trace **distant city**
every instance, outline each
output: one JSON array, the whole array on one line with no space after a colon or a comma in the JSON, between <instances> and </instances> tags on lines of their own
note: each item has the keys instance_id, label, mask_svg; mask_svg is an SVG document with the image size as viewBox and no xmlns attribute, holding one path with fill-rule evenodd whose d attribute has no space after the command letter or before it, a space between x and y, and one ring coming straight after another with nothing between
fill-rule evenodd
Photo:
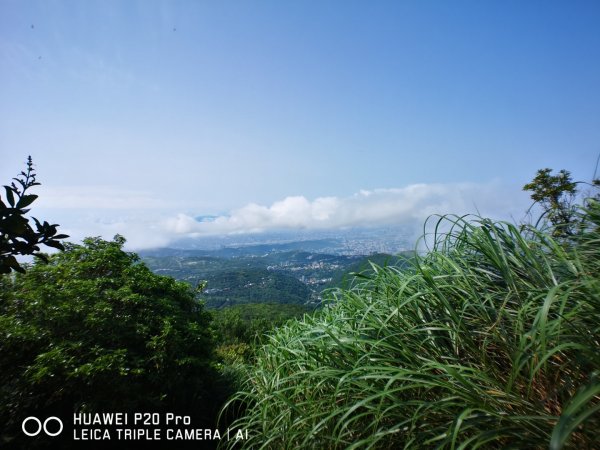
<instances>
[{"instance_id":1,"label":"distant city","mask_svg":"<svg viewBox=\"0 0 600 450\"><path fill-rule=\"evenodd\" d=\"M302 305L307 308L317 307L323 299L323 291L343 285L350 280L353 272L362 272L370 269L370 262L380 265L399 264L415 247L415 227L359 228L330 231L285 231L270 233L202 238L188 238L176 242L167 248L160 248L139 251L143 260L154 272L188 282L192 286L205 285L201 297L209 308L220 308L249 303L273 303Z\"/></svg>"},{"instance_id":2,"label":"distant city","mask_svg":"<svg viewBox=\"0 0 600 450\"><path fill-rule=\"evenodd\" d=\"M406 225L371 228L356 228L336 230L306 231L285 231L207 237L187 238L176 241L169 246L170 249L219 251L227 253L235 251L240 254L260 254L260 252L287 251L298 250L324 254L356 256L378 253L396 254L405 251L414 250L417 236L413 226Z\"/></svg>"}]
</instances>

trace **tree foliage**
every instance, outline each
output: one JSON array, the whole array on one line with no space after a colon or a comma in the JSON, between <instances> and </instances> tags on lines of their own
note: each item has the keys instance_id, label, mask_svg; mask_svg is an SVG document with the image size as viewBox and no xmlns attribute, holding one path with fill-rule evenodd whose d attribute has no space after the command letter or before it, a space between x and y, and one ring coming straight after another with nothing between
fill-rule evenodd
<instances>
[{"instance_id":1,"label":"tree foliage","mask_svg":"<svg viewBox=\"0 0 600 450\"><path fill-rule=\"evenodd\" d=\"M66 251L50 256L48 265L37 263L24 274L0 277L0 422L5 425L0 435L0 444L20 434L20 423L26 416L69 415L76 411L90 412L105 411L167 411L192 414L201 427L210 427L220 401L220 383L218 375L212 367L213 345L210 327L210 317L187 284L170 278L156 275L138 261L137 255L123 251L124 238L117 236L112 242L90 237L82 245L66 244Z\"/></svg>"},{"instance_id":2,"label":"tree foliage","mask_svg":"<svg viewBox=\"0 0 600 450\"><path fill-rule=\"evenodd\" d=\"M20 272L25 272L16 259L14 255L33 255L46 261L46 256L40 252L40 245L44 245L58 249L63 250L63 244L58 241L69 236L62 234L57 234L57 224L50 224L45 221L43 223L34 217L32 219L35 225L35 231L32 227L26 214L30 211L28 207L37 199L37 195L29 194L28 190L41 183L36 181L36 175L30 155L27 162L27 169L14 178L10 185L4 185L6 197L4 202L0 194L0 273L9 273L13 270Z\"/></svg>"},{"instance_id":3,"label":"tree foliage","mask_svg":"<svg viewBox=\"0 0 600 450\"><path fill-rule=\"evenodd\" d=\"M560 170L557 175L552 175L552 168L539 169L532 181L523 186L523 190L532 191L531 198L542 206L545 215L554 228L554 235L558 236L563 235L572 235L576 210L573 204L577 191L577 183L572 181L570 172L566 170Z\"/></svg>"},{"instance_id":4,"label":"tree foliage","mask_svg":"<svg viewBox=\"0 0 600 450\"><path fill-rule=\"evenodd\" d=\"M220 359L226 364L230 364L242 362L249 362L253 357L255 349L266 341L267 334L291 319L300 317L311 310L305 306L293 304L263 303L248 303L211 311L213 315L212 325L218 344L216 351Z\"/></svg>"}]
</instances>

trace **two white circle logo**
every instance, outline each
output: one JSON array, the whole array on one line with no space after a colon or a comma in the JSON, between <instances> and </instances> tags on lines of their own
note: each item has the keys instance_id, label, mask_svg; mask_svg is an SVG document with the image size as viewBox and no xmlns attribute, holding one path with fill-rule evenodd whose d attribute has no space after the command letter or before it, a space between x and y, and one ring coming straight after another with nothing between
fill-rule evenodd
<instances>
[{"instance_id":1,"label":"two white circle logo","mask_svg":"<svg viewBox=\"0 0 600 450\"><path fill-rule=\"evenodd\" d=\"M57 417L53 416L47 418L43 423L36 417L30 416L23 420L22 425L22 430L26 435L31 436L37 436L41 431L43 429L45 433L49 436L53 437L59 435L63 430L63 424L61 420ZM59 428L57 432L52 432L48 430L47 425L52 420L58 422ZM26 423L29 421L33 421L37 423L37 430L33 432L28 432L26 428Z\"/></svg>"}]
</instances>

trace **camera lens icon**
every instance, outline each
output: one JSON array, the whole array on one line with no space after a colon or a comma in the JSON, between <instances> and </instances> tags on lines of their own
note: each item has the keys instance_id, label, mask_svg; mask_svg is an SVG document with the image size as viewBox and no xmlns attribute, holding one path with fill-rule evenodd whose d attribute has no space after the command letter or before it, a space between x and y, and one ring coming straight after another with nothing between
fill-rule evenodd
<instances>
[{"instance_id":1,"label":"camera lens icon","mask_svg":"<svg viewBox=\"0 0 600 450\"><path fill-rule=\"evenodd\" d=\"M53 437L59 435L63 430L63 424L61 420L57 417L51 416L44 420L43 424L37 417L31 416L23 420L22 425L22 430L24 434L31 437L36 436L43 430L48 436ZM58 431L52 432L48 430L48 425L51 421L55 421L58 423L59 427ZM33 427L37 428L35 431L31 432L32 425L26 426L27 422L33 422L37 424ZM27 428L31 429L29 432Z\"/></svg>"}]
</instances>

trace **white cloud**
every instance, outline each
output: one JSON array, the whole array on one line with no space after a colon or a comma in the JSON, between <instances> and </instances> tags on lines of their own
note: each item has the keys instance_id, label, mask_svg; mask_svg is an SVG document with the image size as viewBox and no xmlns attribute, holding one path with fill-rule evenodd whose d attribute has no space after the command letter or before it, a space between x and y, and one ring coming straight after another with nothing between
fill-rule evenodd
<instances>
[{"instance_id":1,"label":"white cloud","mask_svg":"<svg viewBox=\"0 0 600 450\"><path fill-rule=\"evenodd\" d=\"M520 196L495 182L487 184L415 184L403 188L387 189L363 190L349 197L321 197L311 201L302 196L287 197L268 206L251 203L226 215L220 216L211 221L200 222L186 214L180 214L165 221L164 226L167 231L179 235L199 236L240 233L249 233L280 229L329 229L359 226L372 226L408 223L416 220L421 221L433 214L462 214L479 212L483 215L505 218L509 218L511 214L521 214L526 204Z\"/></svg>"},{"instance_id":2,"label":"white cloud","mask_svg":"<svg viewBox=\"0 0 600 450\"><path fill-rule=\"evenodd\" d=\"M241 234L280 230L333 230L341 228L415 224L415 238L421 231L424 220L432 214L458 214L479 213L484 216L500 219L521 218L529 203L528 196L515 187L508 187L497 182L482 184L467 183L459 184L416 184L401 188L362 190L348 197L321 197L311 200L301 196L289 196L268 206L251 203L229 213L201 221L188 214L174 212L184 209L184 205L165 201L144 192L125 191L106 187L70 189L49 189L42 193L34 215L61 224L61 232L71 235L71 240L77 241L86 236L101 236L109 240L117 233L125 236L131 249L139 249L166 246L180 238Z\"/></svg>"}]
</instances>

